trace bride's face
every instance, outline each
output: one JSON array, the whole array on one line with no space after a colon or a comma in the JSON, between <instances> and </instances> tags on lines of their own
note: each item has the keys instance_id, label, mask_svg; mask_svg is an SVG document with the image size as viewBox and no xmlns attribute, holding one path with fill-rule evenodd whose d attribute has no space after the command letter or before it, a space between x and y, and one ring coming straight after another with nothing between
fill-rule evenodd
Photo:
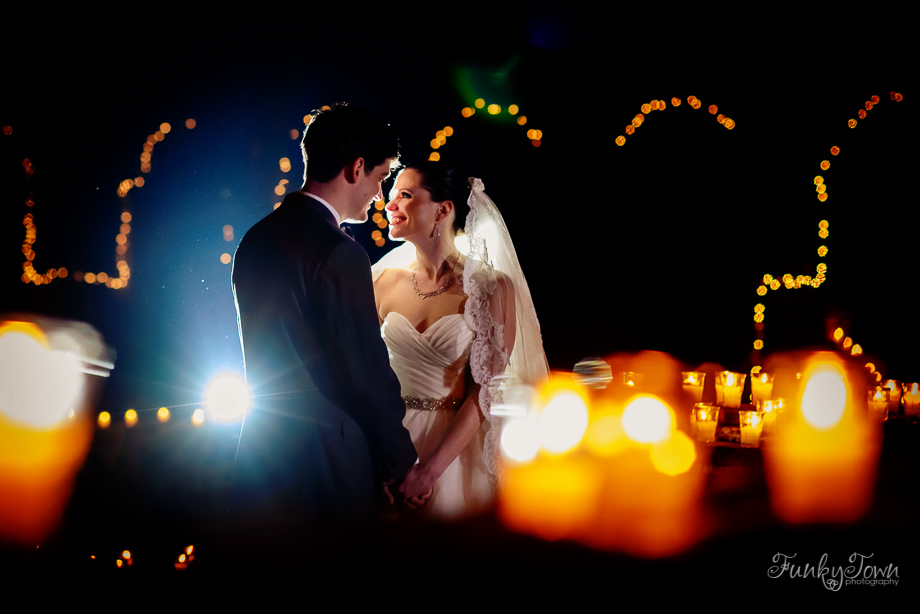
<instances>
[{"instance_id":1,"label":"bride's face","mask_svg":"<svg viewBox=\"0 0 920 614\"><path fill-rule=\"evenodd\" d=\"M390 227L389 233L391 238L407 240L415 236L430 236L435 224L439 208L437 203L432 200L429 191L422 186L422 177L418 172L412 169L406 169L400 173L390 194L390 201L386 206Z\"/></svg>"}]
</instances>

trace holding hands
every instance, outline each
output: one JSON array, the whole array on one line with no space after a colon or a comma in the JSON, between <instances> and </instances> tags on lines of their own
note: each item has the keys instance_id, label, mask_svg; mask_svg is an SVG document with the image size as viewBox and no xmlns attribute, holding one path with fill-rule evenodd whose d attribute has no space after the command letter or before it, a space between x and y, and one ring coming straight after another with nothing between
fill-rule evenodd
<instances>
[{"instance_id":1,"label":"holding hands","mask_svg":"<svg viewBox=\"0 0 920 614\"><path fill-rule=\"evenodd\" d=\"M411 509L417 509L426 503L433 493L433 486L437 478L429 476L420 464L416 464L401 479L391 480L384 485L384 492L390 504L394 506L397 496L402 503Z\"/></svg>"}]
</instances>

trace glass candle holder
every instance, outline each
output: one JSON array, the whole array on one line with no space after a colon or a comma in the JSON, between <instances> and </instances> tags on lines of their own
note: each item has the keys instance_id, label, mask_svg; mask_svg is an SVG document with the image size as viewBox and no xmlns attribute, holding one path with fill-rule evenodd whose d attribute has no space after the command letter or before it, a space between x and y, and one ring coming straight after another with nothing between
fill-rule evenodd
<instances>
[{"instance_id":1,"label":"glass candle holder","mask_svg":"<svg viewBox=\"0 0 920 614\"><path fill-rule=\"evenodd\" d=\"M867 399L868 415L870 419L881 422L887 420L890 394L890 390L882 386L869 386L867 392Z\"/></svg>"},{"instance_id":2,"label":"glass candle holder","mask_svg":"<svg viewBox=\"0 0 920 614\"><path fill-rule=\"evenodd\" d=\"M740 373L724 371L717 374L715 383L716 391L717 403L725 407L730 407L735 408L740 407L743 388L746 375Z\"/></svg>"},{"instance_id":3,"label":"glass candle holder","mask_svg":"<svg viewBox=\"0 0 920 614\"><path fill-rule=\"evenodd\" d=\"M694 403L700 403L702 400L703 388L705 377L705 372L688 371L690 372L681 372L683 390L690 395Z\"/></svg>"},{"instance_id":4,"label":"glass candle holder","mask_svg":"<svg viewBox=\"0 0 920 614\"><path fill-rule=\"evenodd\" d=\"M751 384L752 392L752 403L756 405L760 401L768 400L772 398L772 394L775 374L762 372L752 376Z\"/></svg>"},{"instance_id":5,"label":"glass candle holder","mask_svg":"<svg viewBox=\"0 0 920 614\"><path fill-rule=\"evenodd\" d=\"M775 434L780 406L780 400L765 399L754 404L762 414L763 422L763 435L770 435Z\"/></svg>"},{"instance_id":6,"label":"glass candle holder","mask_svg":"<svg viewBox=\"0 0 920 614\"><path fill-rule=\"evenodd\" d=\"M920 415L920 384L916 383L904 383L902 386L902 392L901 401L904 408L904 415Z\"/></svg>"},{"instance_id":7,"label":"glass candle holder","mask_svg":"<svg viewBox=\"0 0 920 614\"><path fill-rule=\"evenodd\" d=\"M630 387L637 387L641 386L644 376L642 373L630 372L622 372L623 380L623 385Z\"/></svg>"},{"instance_id":8,"label":"glass candle holder","mask_svg":"<svg viewBox=\"0 0 920 614\"><path fill-rule=\"evenodd\" d=\"M754 410L743 410L738 412L742 447L760 447L760 440L764 422L762 412Z\"/></svg>"},{"instance_id":9,"label":"glass candle holder","mask_svg":"<svg viewBox=\"0 0 920 614\"><path fill-rule=\"evenodd\" d=\"M888 408L889 414L893 413L898 414L902 393L901 382L890 379L885 381L882 385L890 391Z\"/></svg>"},{"instance_id":10,"label":"glass candle holder","mask_svg":"<svg viewBox=\"0 0 920 614\"><path fill-rule=\"evenodd\" d=\"M711 442L715 441L720 409L718 405L699 402L694 404L691 416L691 421L696 425L696 439L703 442Z\"/></svg>"}]
</instances>

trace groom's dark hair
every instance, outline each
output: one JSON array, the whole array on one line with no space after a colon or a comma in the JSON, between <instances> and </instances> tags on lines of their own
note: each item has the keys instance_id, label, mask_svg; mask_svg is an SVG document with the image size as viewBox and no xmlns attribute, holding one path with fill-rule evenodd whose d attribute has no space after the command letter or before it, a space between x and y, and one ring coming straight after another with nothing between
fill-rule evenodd
<instances>
[{"instance_id":1,"label":"groom's dark hair","mask_svg":"<svg viewBox=\"0 0 920 614\"><path fill-rule=\"evenodd\" d=\"M324 183L331 181L341 172L344 167L359 158L363 158L368 172L389 159L398 159L399 151L398 139L391 127L368 111L339 102L331 106L325 106L311 113L311 121L305 130L301 145L305 170L303 179Z\"/></svg>"}]
</instances>

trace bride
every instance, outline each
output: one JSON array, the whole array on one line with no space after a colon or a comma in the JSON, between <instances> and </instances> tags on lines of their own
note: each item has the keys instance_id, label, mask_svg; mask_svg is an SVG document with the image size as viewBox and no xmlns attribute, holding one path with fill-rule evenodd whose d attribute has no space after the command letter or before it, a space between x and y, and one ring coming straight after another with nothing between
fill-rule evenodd
<instances>
[{"instance_id":1,"label":"bride","mask_svg":"<svg viewBox=\"0 0 920 614\"><path fill-rule=\"evenodd\" d=\"M503 220L478 179L466 179L454 168L435 161L406 166L398 176L387 207L391 239L406 241L374 266L374 288L383 337L407 407L404 423L418 452L420 461L399 488L400 492L429 493L405 500L411 508L425 504L425 512L439 518L453 519L485 511L491 505L495 482L496 443L500 432L494 414L502 402L502 386L509 381L533 386L547 376L547 366L532 299ZM461 250L457 236L464 229L466 248Z\"/></svg>"}]
</instances>

